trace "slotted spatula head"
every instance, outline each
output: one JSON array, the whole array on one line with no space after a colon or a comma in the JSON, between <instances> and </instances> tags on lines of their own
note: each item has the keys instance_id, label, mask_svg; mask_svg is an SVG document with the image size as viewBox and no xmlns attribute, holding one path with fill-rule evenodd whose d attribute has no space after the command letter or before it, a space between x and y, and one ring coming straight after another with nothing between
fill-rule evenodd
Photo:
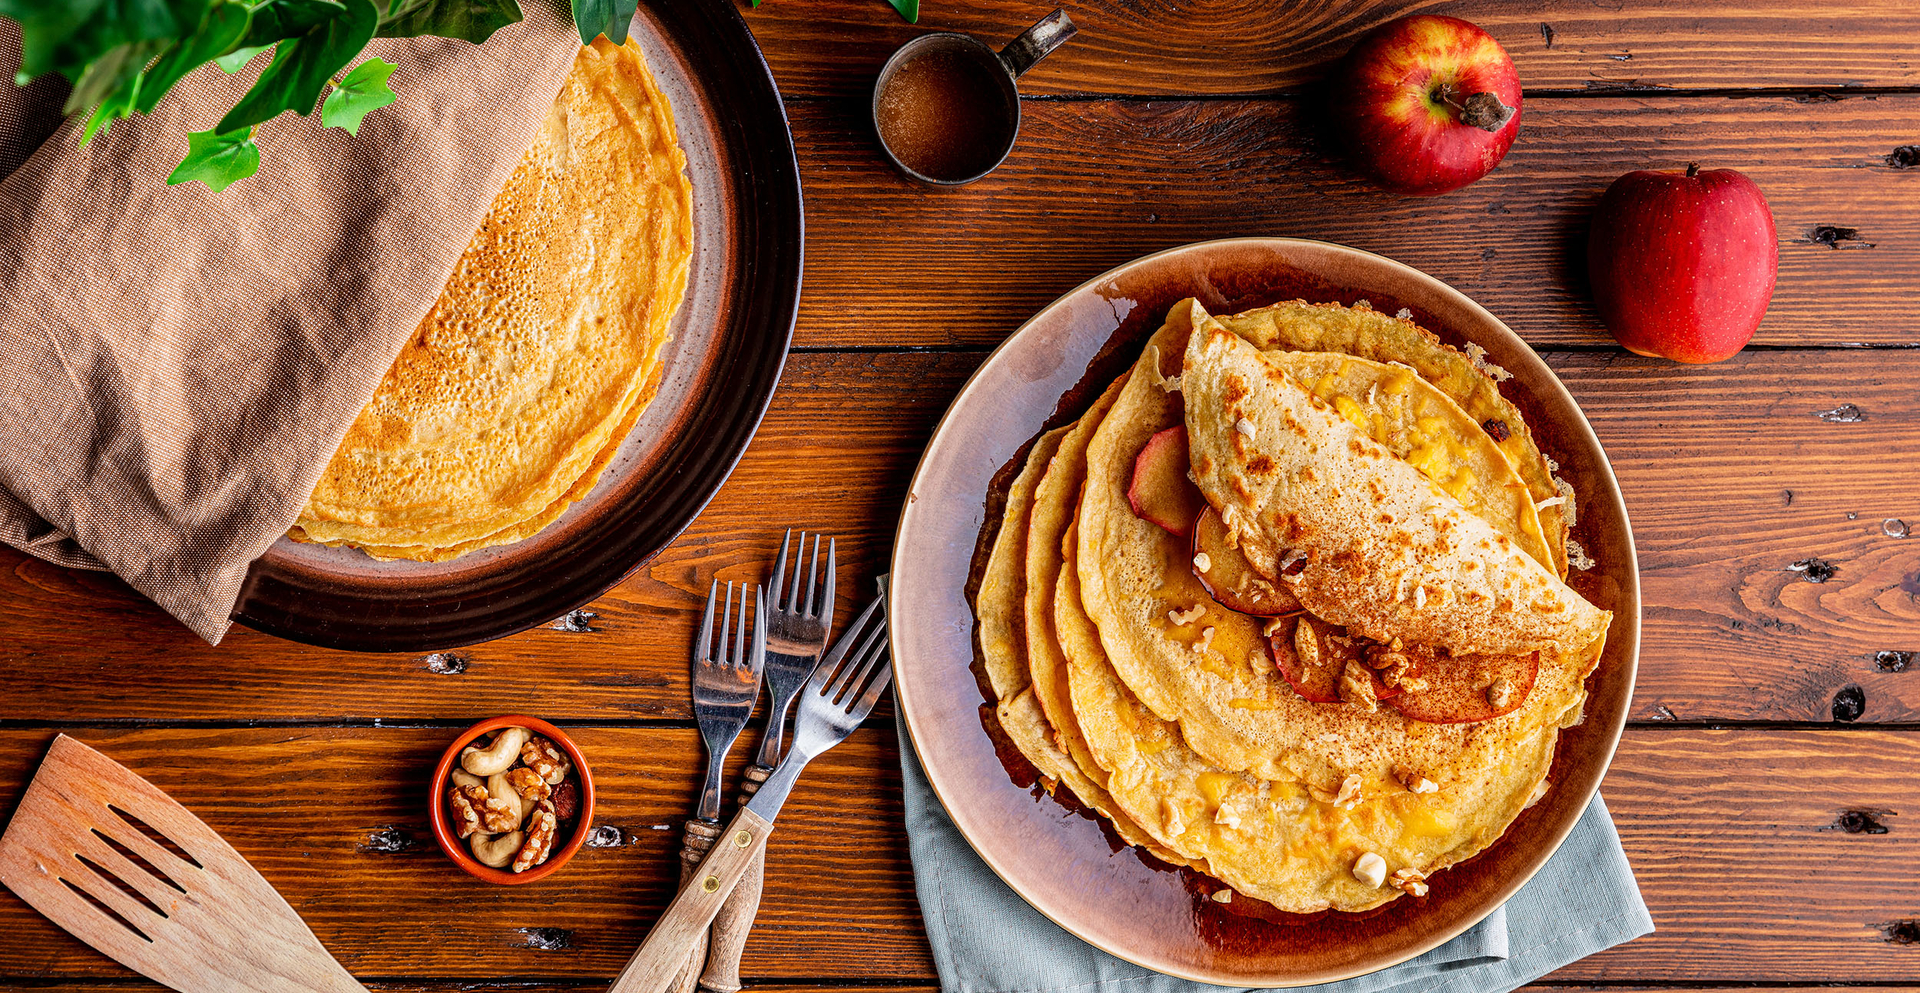
<instances>
[{"instance_id":1,"label":"slotted spatula head","mask_svg":"<svg viewBox=\"0 0 1920 993\"><path fill-rule=\"evenodd\" d=\"M61 735L54 742L0 840L0 882L44 915L91 946L145 976L186 993L307 990L342 993L365 990L328 953L293 909L249 863L201 820L150 783L77 740Z\"/></svg>"}]
</instances>

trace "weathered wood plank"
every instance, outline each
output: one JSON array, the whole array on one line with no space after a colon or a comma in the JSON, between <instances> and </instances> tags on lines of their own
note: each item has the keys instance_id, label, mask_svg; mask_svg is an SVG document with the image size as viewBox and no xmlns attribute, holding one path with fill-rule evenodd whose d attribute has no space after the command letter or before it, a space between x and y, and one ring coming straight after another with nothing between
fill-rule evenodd
<instances>
[{"instance_id":1,"label":"weathered wood plank","mask_svg":"<svg viewBox=\"0 0 1920 993\"><path fill-rule=\"evenodd\" d=\"M1882 521L1897 518L1920 530L1920 351L1748 352L1720 366L1687 367L1615 353L1553 353L1549 358L1582 403L1614 460L1636 531L1645 588L1646 634L1634 716L1694 720L1831 720L1833 696L1849 684L1861 687L1866 722L1920 721L1920 538L1889 538ZM813 528L841 536L843 613L851 610L862 582L884 568L899 500L938 413L979 359L978 354L797 354L759 437L728 485L687 535L594 607L593 634L540 629L455 653L465 672L437 674L423 657L353 655L308 648L236 628L222 647L209 648L112 580L55 568L7 550L0 554L0 686L13 703L3 717L44 721L331 719L465 720L522 709L567 720L688 717L683 660L709 575L747 579L773 559L779 525ZM1838 570L1820 585L1788 567L1817 557ZM1854 403L1866 420L1836 424L1815 414Z\"/></svg>"},{"instance_id":2,"label":"weathered wood plank","mask_svg":"<svg viewBox=\"0 0 1920 993\"><path fill-rule=\"evenodd\" d=\"M885 161L855 101L792 107L810 217L832 219L809 226L805 297L796 341L807 346L991 346L1058 295L1116 265L1164 248L1221 237L1296 236L1353 245L1411 264L1463 290L1536 344L1613 345L1591 307L1583 255L1590 210L1612 179L1635 168L1736 167L1749 174L1769 197L1781 239L1779 284L1756 341L1771 345L1920 344L1914 322L1899 319L1901 302L1920 281L1920 169L1890 169L1886 157L1898 146L1919 142L1920 96L1879 96L1818 103L1768 96L1737 99L1540 99L1527 102L1521 137L1497 171L1466 189L1436 198L1402 198L1379 192L1322 152L1303 100L1029 102L1018 148L998 172L966 188L933 191L901 179Z\"/></svg>"},{"instance_id":3,"label":"weathered wood plank","mask_svg":"<svg viewBox=\"0 0 1920 993\"><path fill-rule=\"evenodd\" d=\"M1633 523L1642 571L1645 637L1633 715L1652 719L1912 722L1920 719L1920 538L1894 536L1920 529L1920 395L1914 391L1920 353L1902 352L1747 352L1720 366L1684 366L1618 354L1556 355L1551 361L1588 413L1617 471ZM1864 705L1854 710L1835 698L1856 693ZM1849 403L1864 420L1847 423Z\"/></svg>"},{"instance_id":4,"label":"weathered wood plank","mask_svg":"<svg viewBox=\"0 0 1920 993\"><path fill-rule=\"evenodd\" d=\"M1897 0L1874 0L1840 9L1792 0L1747 0L1705 8L1672 0L1631 0L1599 6L1561 1L1517 6L1492 0L1465 0L1438 11L1477 22L1510 52L1527 89L1840 87L1913 85L1919 14ZM1404 13L1434 9L1404 0L1274 6L1257 2L1213 3L1108 0L1066 5L1082 32L1022 81L1027 93L1246 94L1297 88L1321 77L1366 29ZM864 93L892 48L927 30L959 30L1001 46L1045 11L1043 6L1002 0L923 3L918 27L903 23L886 8L869 0L740 5L788 97Z\"/></svg>"},{"instance_id":5,"label":"weathered wood plank","mask_svg":"<svg viewBox=\"0 0 1920 993\"><path fill-rule=\"evenodd\" d=\"M613 976L673 895L681 827L697 791L703 752L694 730L568 729L593 766L599 823L619 829L616 845L583 848L567 866L539 884L512 887L487 885L462 874L439 851L428 828L426 781L452 730L297 730L82 732L82 738L145 776L201 816L275 884L350 972L374 976ZM771 842L765 899L745 964L748 975L815 977L848 974L848 962L860 961L865 976L931 975L899 828L898 769L891 724L868 731L817 759L787 804ZM7 892L0 905L0 976L117 975L119 968L66 935ZM11 810L50 734L0 732L0 804Z\"/></svg>"},{"instance_id":6,"label":"weathered wood plank","mask_svg":"<svg viewBox=\"0 0 1920 993\"><path fill-rule=\"evenodd\" d=\"M423 729L88 730L83 737L142 773L204 817L276 884L353 973L370 976L606 979L622 965L666 900L673 832L650 828L677 823L694 788L699 745L692 731L581 728L576 738L592 757L601 795L601 822L622 827L630 843L585 851L549 882L524 888L488 887L458 875L428 841L420 782L450 731ZM1920 946L1889 941L1883 926L1920 914L1907 867L1920 863L1920 835L1907 822L1920 782L1911 732L1630 730L1604 788L1659 932L1571 967L1555 978L1596 982L1905 981L1920 962ZM932 978L905 859L892 728L880 725L821 758L790 803L770 859L768 896L745 962L746 974L765 980L847 977L922 983ZM0 980L111 977L122 973L5 894L0 903ZM49 735L0 731L0 803L11 804ZM1834 825L1857 809L1887 833L1848 832ZM375 851L374 834L414 839L401 852Z\"/></svg>"}]
</instances>

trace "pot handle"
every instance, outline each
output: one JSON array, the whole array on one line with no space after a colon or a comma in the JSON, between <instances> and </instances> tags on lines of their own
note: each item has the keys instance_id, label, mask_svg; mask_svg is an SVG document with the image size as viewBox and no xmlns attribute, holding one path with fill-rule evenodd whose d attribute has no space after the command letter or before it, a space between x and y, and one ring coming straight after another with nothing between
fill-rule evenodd
<instances>
[{"instance_id":1,"label":"pot handle","mask_svg":"<svg viewBox=\"0 0 1920 993\"><path fill-rule=\"evenodd\" d=\"M1012 41L998 53L1002 63L1015 78L1020 77L1042 59L1074 36L1078 30L1064 9L1057 9L1038 21L1026 31Z\"/></svg>"}]
</instances>

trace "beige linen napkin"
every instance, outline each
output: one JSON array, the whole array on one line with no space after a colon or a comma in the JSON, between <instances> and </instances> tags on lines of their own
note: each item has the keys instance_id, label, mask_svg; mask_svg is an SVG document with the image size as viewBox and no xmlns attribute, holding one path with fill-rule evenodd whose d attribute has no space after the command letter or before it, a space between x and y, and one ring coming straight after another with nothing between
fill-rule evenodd
<instances>
[{"instance_id":1,"label":"beige linen napkin","mask_svg":"<svg viewBox=\"0 0 1920 993\"><path fill-rule=\"evenodd\" d=\"M83 150L70 124L47 136L60 93L45 83L0 98L0 210L0 540L63 566L111 569L211 643L223 637L249 565L292 523L349 426L432 303L498 190L521 160L579 49L564 10L539 0L524 4L527 20L502 29L483 45L438 38L375 41L368 50L400 66L390 81L400 101L369 115L357 137L287 114L260 128L260 173L215 195L200 184L164 185L186 147L186 132L209 128L250 82L264 58L235 78L207 65L183 81L151 117L118 121ZM0 70L19 64L19 29L0 21Z\"/></svg>"}]
</instances>

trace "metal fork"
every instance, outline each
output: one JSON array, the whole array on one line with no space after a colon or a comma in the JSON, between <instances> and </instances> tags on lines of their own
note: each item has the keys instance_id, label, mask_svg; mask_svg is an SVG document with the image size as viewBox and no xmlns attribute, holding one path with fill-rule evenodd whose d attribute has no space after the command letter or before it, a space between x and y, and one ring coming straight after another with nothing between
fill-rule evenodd
<instances>
[{"instance_id":1,"label":"metal fork","mask_svg":"<svg viewBox=\"0 0 1920 993\"><path fill-rule=\"evenodd\" d=\"M793 544L793 530L788 528L772 573L766 678L771 703L758 755L746 772L739 804L747 804L781 760L786 719L794 698L816 668L828 640L834 612L837 541L829 538L823 588L818 584L822 535L814 534L811 558L807 553L807 532L801 532L789 579L788 554ZM757 856L713 923L706 966L698 985L709 993L736 993L741 987L738 966L760 902L764 873L764 861Z\"/></svg>"},{"instance_id":2,"label":"metal fork","mask_svg":"<svg viewBox=\"0 0 1920 993\"><path fill-rule=\"evenodd\" d=\"M782 757L785 719L795 695L811 675L828 641L834 609L837 541L829 538L823 589L817 587L821 537L816 532L810 562L807 555L807 533L802 531L790 581L787 577L788 550L794 533L788 528L770 578L772 604L768 635L768 659L766 675L772 706L755 765L770 771ZM801 584L801 566L807 564L806 583Z\"/></svg>"},{"instance_id":3,"label":"metal fork","mask_svg":"<svg viewBox=\"0 0 1920 993\"><path fill-rule=\"evenodd\" d=\"M736 610L733 582L728 583L718 639L714 638L714 613L719 587L717 579L711 584L697 642L692 652L692 692L695 718L708 754L706 777L694 814L685 824L681 854L683 884L708 852L718 834L724 759L746 724L759 695L766 654L767 616L764 593L757 585L754 589L754 632L748 645L746 584L742 584ZM671 991L691 991L705 961L705 943L703 939L676 975Z\"/></svg>"},{"instance_id":4,"label":"metal fork","mask_svg":"<svg viewBox=\"0 0 1920 993\"><path fill-rule=\"evenodd\" d=\"M800 698L792 748L763 786L724 829L725 840L701 862L611 987L611 993L654 993L681 968L695 942L703 938L718 911L757 854L763 851L774 821L807 762L847 738L870 713L892 678L888 659L884 586L881 597L868 607L809 679Z\"/></svg>"}]
</instances>

